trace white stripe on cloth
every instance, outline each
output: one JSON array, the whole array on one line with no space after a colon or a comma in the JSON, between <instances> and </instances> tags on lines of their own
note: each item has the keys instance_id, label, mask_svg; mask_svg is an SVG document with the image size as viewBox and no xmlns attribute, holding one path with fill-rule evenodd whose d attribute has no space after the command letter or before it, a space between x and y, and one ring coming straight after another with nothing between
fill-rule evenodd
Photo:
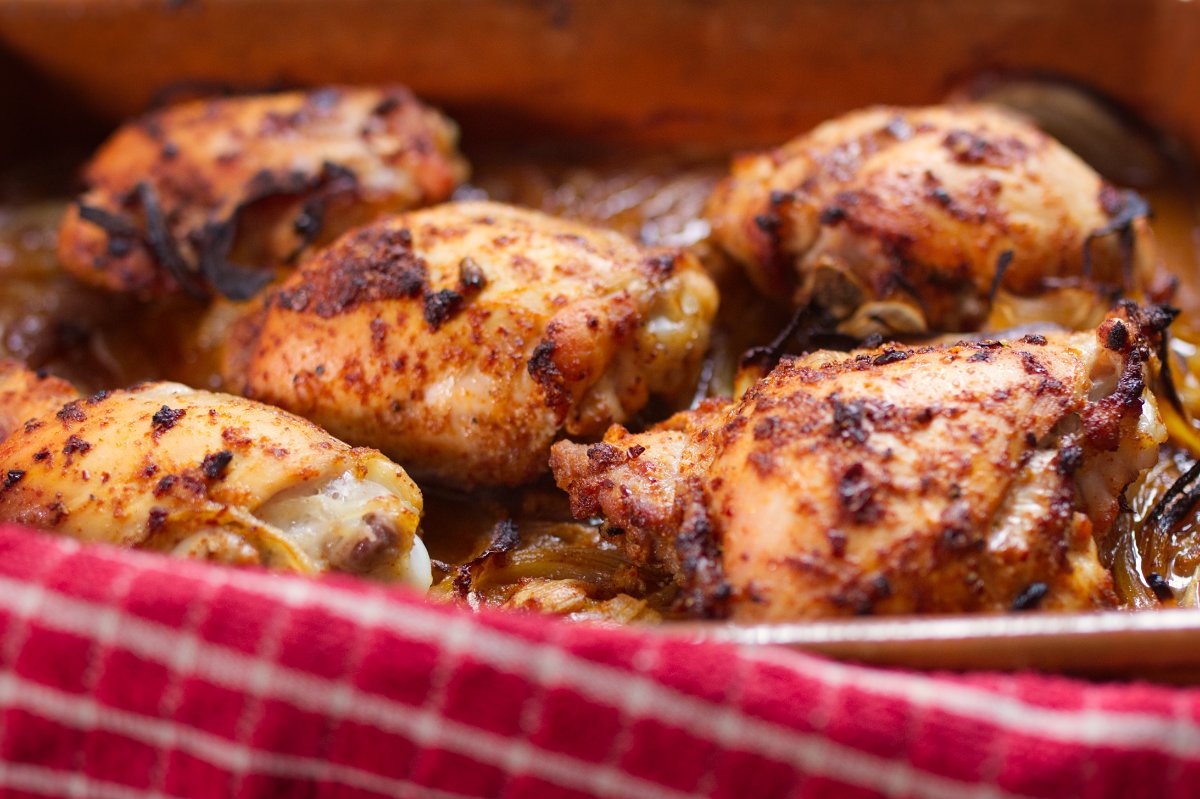
<instances>
[{"instance_id":1,"label":"white stripe on cloth","mask_svg":"<svg viewBox=\"0 0 1200 799\"><path fill-rule=\"evenodd\" d=\"M185 799L181 797L166 796L157 792L150 793L118 784L91 779L81 775L28 764L14 764L0 762L0 787L53 797L76 795L85 796L91 799Z\"/></svg>"},{"instance_id":2,"label":"white stripe on cloth","mask_svg":"<svg viewBox=\"0 0 1200 799\"><path fill-rule=\"evenodd\" d=\"M253 774L310 779L322 779L385 796L409 796L433 799L473 799L463 795L429 788L406 781L382 777L360 769L331 764L318 760L263 751L187 726L100 705L87 696L59 691L5 672L0 674L0 706L22 708L34 714L80 730L100 729L156 747L173 744L203 760L226 770ZM58 771L63 776L69 793L72 778L76 783L85 776Z\"/></svg>"},{"instance_id":3,"label":"white stripe on cloth","mask_svg":"<svg viewBox=\"0 0 1200 799\"><path fill-rule=\"evenodd\" d=\"M830 685L851 685L865 693L899 699L916 706L939 710L964 718L981 721L1007 730L1063 743L1155 751L1183 759L1200 760L1200 726L1174 714L1170 717L1123 711L1107 711L1099 708L1059 709L1029 703L1012 696L973 688L963 684L904 672L865 668L805 657L801 664L792 652L771 647L738 647L745 658L807 675Z\"/></svg>"},{"instance_id":4,"label":"white stripe on cloth","mask_svg":"<svg viewBox=\"0 0 1200 799\"><path fill-rule=\"evenodd\" d=\"M561 653L562 664L553 681L635 716L660 721L716 741L732 726L740 730L739 749L758 753L815 775L889 794L908 787L908 795L944 799L1017 799L990 786L964 783L849 748L819 737L742 715L735 710L676 692L650 679ZM630 775L510 739L350 688L353 697L349 707L338 704L350 719L400 733L421 744L447 749L502 768L515 760L546 781L599 793L603 788L625 797L678 797L685 796ZM237 690L248 691L253 657L200 640L184 643L176 630L130 615L114 607L102 607L47 591L43 598L38 624L85 636L110 613L121 616L116 642L134 653ZM405 635L433 640L456 639L472 658L512 672L535 674L544 646L471 623L471 618L454 617L415 606L390 607L381 594L360 595L313 583L305 601L354 620L366 612ZM271 696L317 712L327 712L338 683L279 666L273 684L262 686ZM39 587L0 577L0 607L14 611L22 605L22 595ZM247 574L239 590L261 589L271 575ZM297 596L293 585L286 591L259 591L283 599ZM628 707L630 697L641 697L639 708ZM391 609L391 614L369 606L377 602ZM177 654L184 649L191 654L186 663Z\"/></svg>"},{"instance_id":5,"label":"white stripe on cloth","mask_svg":"<svg viewBox=\"0 0 1200 799\"><path fill-rule=\"evenodd\" d=\"M274 667L272 681L263 684L253 678L259 659L194 637L185 643L182 635L168 627L131 616L114 607L100 607L42 589L39 625L86 637L100 624L117 624L118 633L112 643L145 658L247 694L284 700L295 706L320 713L340 711L353 720L402 735L425 746L445 749L503 769L517 761L540 778L568 787L596 792L598 786L613 786L614 795L650 799L685 799L689 796L616 770L599 768L592 764L456 722L428 710L395 703L340 683L281 666ZM12 610L21 603L21 594L40 587L0 578L0 607ZM177 725L167 724L162 731L164 745L183 732ZM323 774L324 762L312 761L314 778L335 779L332 773ZM99 723L86 712L76 718L81 723ZM252 763L231 762L230 769L250 768Z\"/></svg>"},{"instance_id":6,"label":"white stripe on cloth","mask_svg":"<svg viewBox=\"0 0 1200 799\"><path fill-rule=\"evenodd\" d=\"M742 656L779 666L831 684L850 684L868 694L897 699L987 723L999 728L1063 743L1146 750L1181 758L1200 759L1200 724L1129 711L1060 710L1026 702L1019 698L917 674L866 668L800 655L778 647L739 647ZM489 665L522 674L542 644L413 605L405 605L404 613L383 615L381 624L407 637L430 642L442 641L452 625L465 624L472 627L473 655ZM642 680L657 688L655 711L671 718L674 705L663 692L682 702L680 720L692 725L693 697L676 692L652 680L564 653L563 668L558 676L559 682L595 699L620 707L623 697ZM361 615L363 602L379 601L374 594L365 597L327 584L313 583L302 601L354 621ZM244 589L287 602L292 593L282 591L277 583L291 580L273 575L255 575L266 579Z\"/></svg>"}]
</instances>

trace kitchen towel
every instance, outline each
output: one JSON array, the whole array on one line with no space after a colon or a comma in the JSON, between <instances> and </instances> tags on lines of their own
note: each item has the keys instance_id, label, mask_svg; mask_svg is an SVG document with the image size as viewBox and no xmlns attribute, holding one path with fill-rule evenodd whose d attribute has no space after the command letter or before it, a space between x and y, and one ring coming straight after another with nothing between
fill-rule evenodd
<instances>
[{"instance_id":1,"label":"kitchen towel","mask_svg":"<svg viewBox=\"0 0 1200 799\"><path fill-rule=\"evenodd\" d=\"M481 612L430 604L414 592L338 577L316 579L229 568L77 542L8 527L0 529L0 795L53 797L430 797L434 799L557 797L672 799L687 797L933 797L944 799L1043 797L1192 797L1200 795L1200 690L1135 684L1098 684L1034 675L932 675L848 665L780 648L694 642L653 629L603 627L515 613Z\"/></svg>"}]
</instances>

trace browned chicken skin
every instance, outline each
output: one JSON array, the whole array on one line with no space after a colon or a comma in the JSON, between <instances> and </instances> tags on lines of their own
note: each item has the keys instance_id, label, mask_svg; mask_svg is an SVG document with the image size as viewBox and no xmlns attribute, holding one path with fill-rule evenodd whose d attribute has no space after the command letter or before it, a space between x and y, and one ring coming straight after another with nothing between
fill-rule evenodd
<instances>
[{"instance_id":1,"label":"browned chicken skin","mask_svg":"<svg viewBox=\"0 0 1200 799\"><path fill-rule=\"evenodd\" d=\"M1014 114L996 107L965 105L908 109L883 107L854 112L828 122L773 151L740 157L710 200L708 212L716 242L743 265L760 290L803 307L811 302L831 315L842 331L861 337L871 333L976 330L988 315L995 290L1032 295L1064 281L1123 285L1131 276L1143 285L1154 283L1156 260L1144 204L1135 194L1116 190L1066 148ZM1133 250L1130 260L1121 251L1127 244Z\"/></svg>"},{"instance_id":2,"label":"browned chicken skin","mask_svg":"<svg viewBox=\"0 0 1200 799\"><path fill-rule=\"evenodd\" d=\"M349 234L304 264L236 326L227 346L226 378L231 389L301 414L351 442L371 442L418 475L458 486L523 484L545 471L550 446L559 434L594 435L636 413L651 397L689 393L705 349L717 299L716 290L693 256L679 251L641 248L618 234L495 203L454 203L387 218Z\"/></svg>"},{"instance_id":3,"label":"browned chicken skin","mask_svg":"<svg viewBox=\"0 0 1200 799\"><path fill-rule=\"evenodd\" d=\"M15 522L84 539L240 564L264 565L306 573L336 569L428 588L431 578L429 558L416 532L422 508L422 495L403 470L374 450L351 448L304 419L242 398L198 391L174 383L150 383L82 398L60 379L36 376L13 362L0 362L0 400L4 401L0 447L0 521Z\"/></svg>"},{"instance_id":4,"label":"browned chicken skin","mask_svg":"<svg viewBox=\"0 0 1200 799\"><path fill-rule=\"evenodd\" d=\"M1123 488L1156 459L1157 446L1166 436L1152 396L1145 389L1151 346L1170 315L1126 305L1094 332L907 349L896 345L845 354L821 352L786 360L735 403L710 402L639 435L614 426L599 445L560 442L554 449L551 468L579 516L602 515L621 533L632 556L661 561L676 571L695 615L729 615L738 620L771 620L856 613L954 612L1029 608L1079 609L1113 604L1111 577L1098 562L1093 534L1112 526Z\"/></svg>"},{"instance_id":5,"label":"browned chicken skin","mask_svg":"<svg viewBox=\"0 0 1200 799\"><path fill-rule=\"evenodd\" d=\"M102 146L83 173L88 189L69 210L60 229L59 254L64 265L80 279L105 288L151 296L180 290L202 295L214 287L225 296L245 299L270 278L269 268L288 261L309 244L325 242L385 211L401 210L444 200L466 175L466 164L456 150L457 129L452 122L416 100L406 88L385 88L332 88L258 96L193 101L152 113L122 127Z\"/></svg>"}]
</instances>

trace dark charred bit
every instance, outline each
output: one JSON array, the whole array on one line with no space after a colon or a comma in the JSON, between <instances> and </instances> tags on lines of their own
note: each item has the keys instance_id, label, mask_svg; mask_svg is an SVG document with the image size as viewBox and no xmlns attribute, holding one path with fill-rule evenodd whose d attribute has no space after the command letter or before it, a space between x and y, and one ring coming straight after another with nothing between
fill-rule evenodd
<instances>
[{"instance_id":1,"label":"dark charred bit","mask_svg":"<svg viewBox=\"0 0 1200 799\"><path fill-rule=\"evenodd\" d=\"M1024 611L1036 609L1047 595L1049 591L1049 586L1043 582L1034 582L1022 591L1012 602L1010 607L1012 611Z\"/></svg>"},{"instance_id":2,"label":"dark charred bit","mask_svg":"<svg viewBox=\"0 0 1200 799\"><path fill-rule=\"evenodd\" d=\"M820 225L831 226L836 225L845 219L847 215L846 210L838 205L824 207L820 213L818 218Z\"/></svg>"},{"instance_id":3,"label":"dark charred bit","mask_svg":"<svg viewBox=\"0 0 1200 799\"><path fill-rule=\"evenodd\" d=\"M62 453L69 456L74 454L85 455L92 449L92 445L88 442L76 435L72 434L68 438L66 443L63 448Z\"/></svg>"},{"instance_id":4,"label":"dark charred bit","mask_svg":"<svg viewBox=\"0 0 1200 799\"><path fill-rule=\"evenodd\" d=\"M1135 223L1139 219L1152 217L1152 213L1147 201L1139 194L1131 190L1118 190L1106 182L1101 188L1098 200L1101 208L1110 219L1108 224L1088 234L1084 239L1082 251L1082 270L1084 277L1091 278L1093 272L1092 245L1095 240L1117 233L1122 263L1122 276L1124 288L1129 289L1133 287L1134 248L1135 244Z\"/></svg>"},{"instance_id":5,"label":"dark charred bit","mask_svg":"<svg viewBox=\"0 0 1200 799\"><path fill-rule=\"evenodd\" d=\"M693 502L688 505L675 545L684 586L683 601L685 608L690 615L706 618L724 618L728 616L732 590L725 578L720 545L715 531L705 509L700 503Z\"/></svg>"},{"instance_id":6,"label":"dark charred bit","mask_svg":"<svg viewBox=\"0 0 1200 799\"><path fill-rule=\"evenodd\" d=\"M110 392L106 390L100 390L85 399L85 404L89 405L95 405L101 403L110 396Z\"/></svg>"},{"instance_id":7,"label":"dark charred bit","mask_svg":"<svg viewBox=\"0 0 1200 799\"><path fill-rule=\"evenodd\" d=\"M3 489L8 489L15 485L23 479L26 473L24 470L17 470L15 469L7 471L3 481Z\"/></svg>"},{"instance_id":8,"label":"dark charred bit","mask_svg":"<svg viewBox=\"0 0 1200 799\"><path fill-rule=\"evenodd\" d=\"M147 242L157 261L185 293L197 299L204 299L208 297L208 292L200 282L194 269L189 266L179 251L178 244L169 229L155 189L150 183L144 181L137 184L133 192L140 202L145 217Z\"/></svg>"},{"instance_id":9,"label":"dark charred bit","mask_svg":"<svg viewBox=\"0 0 1200 799\"><path fill-rule=\"evenodd\" d=\"M1121 306L1127 310L1130 319L1134 320L1145 336L1151 336L1158 334L1165 333L1181 312L1180 309L1164 304L1156 304L1143 308L1132 302L1122 302Z\"/></svg>"},{"instance_id":10,"label":"dark charred bit","mask_svg":"<svg viewBox=\"0 0 1200 799\"><path fill-rule=\"evenodd\" d=\"M1141 413L1142 395L1145 389L1144 363L1149 359L1149 352L1143 344L1131 349L1115 389L1111 394L1085 406L1081 413L1085 434L1089 445L1101 451L1113 451L1119 445L1122 419Z\"/></svg>"},{"instance_id":11,"label":"dark charred bit","mask_svg":"<svg viewBox=\"0 0 1200 799\"><path fill-rule=\"evenodd\" d=\"M989 290L988 299L989 305L993 304L1006 274L1012 263L1014 256L1014 252L1011 249L1002 251L997 259L996 267L992 282Z\"/></svg>"},{"instance_id":12,"label":"dark charred bit","mask_svg":"<svg viewBox=\"0 0 1200 799\"><path fill-rule=\"evenodd\" d=\"M676 253L665 253L652 256L645 262L651 274L660 278L669 278L674 272L679 255Z\"/></svg>"},{"instance_id":13,"label":"dark charred bit","mask_svg":"<svg viewBox=\"0 0 1200 799\"><path fill-rule=\"evenodd\" d=\"M1170 533L1190 512L1200 498L1200 460L1198 460L1177 480L1172 484L1146 516L1142 524L1156 535L1161 536Z\"/></svg>"},{"instance_id":14,"label":"dark charred bit","mask_svg":"<svg viewBox=\"0 0 1200 799\"><path fill-rule=\"evenodd\" d=\"M590 466L595 472L603 471L627 462L628 457L627 453L612 445L602 442L588 446L586 453Z\"/></svg>"},{"instance_id":15,"label":"dark charred bit","mask_svg":"<svg viewBox=\"0 0 1200 799\"><path fill-rule=\"evenodd\" d=\"M96 207L86 205L78 201L77 206L80 218L102 229L105 233L126 239L140 239L141 232L135 222L130 218Z\"/></svg>"},{"instance_id":16,"label":"dark charred bit","mask_svg":"<svg viewBox=\"0 0 1200 799\"><path fill-rule=\"evenodd\" d=\"M627 453L630 460L638 459L646 450L645 446L637 445L633 445L628 448Z\"/></svg>"},{"instance_id":17,"label":"dark charred bit","mask_svg":"<svg viewBox=\"0 0 1200 799\"><path fill-rule=\"evenodd\" d=\"M956 129L947 133L942 142L942 146L949 151L957 162L968 165L985 165L1004 166L1015 162L1025 156L1027 149L1025 143L1014 137L1007 137L989 140L977 133L961 129Z\"/></svg>"},{"instance_id":18,"label":"dark charred bit","mask_svg":"<svg viewBox=\"0 0 1200 799\"><path fill-rule=\"evenodd\" d=\"M1112 318L1104 321L1098 332L1105 347L1110 350L1117 352L1125 352L1130 343L1130 336L1128 328L1121 319Z\"/></svg>"},{"instance_id":19,"label":"dark charred bit","mask_svg":"<svg viewBox=\"0 0 1200 799\"><path fill-rule=\"evenodd\" d=\"M170 492L178 481L177 475L166 475L159 480L152 492L155 497L160 497Z\"/></svg>"},{"instance_id":20,"label":"dark charred bit","mask_svg":"<svg viewBox=\"0 0 1200 799\"><path fill-rule=\"evenodd\" d=\"M26 435L30 434L44 426L44 422L37 419L28 419L23 426L23 430Z\"/></svg>"},{"instance_id":21,"label":"dark charred bit","mask_svg":"<svg viewBox=\"0 0 1200 799\"><path fill-rule=\"evenodd\" d=\"M120 258L131 252L135 241L142 241L142 234L134 222L126 217L111 213L103 209L78 203L79 218L101 228L107 235L106 249L109 257Z\"/></svg>"},{"instance_id":22,"label":"dark charred bit","mask_svg":"<svg viewBox=\"0 0 1200 799\"><path fill-rule=\"evenodd\" d=\"M1157 598L1161 601L1167 601L1174 598L1173 592L1169 584L1162 575L1156 572L1151 572L1146 575L1147 583Z\"/></svg>"},{"instance_id":23,"label":"dark charred bit","mask_svg":"<svg viewBox=\"0 0 1200 799\"><path fill-rule=\"evenodd\" d=\"M879 366L899 362L907 359L911 357L913 353L911 350L892 349L884 352L874 358L873 364Z\"/></svg>"},{"instance_id":24,"label":"dark charred bit","mask_svg":"<svg viewBox=\"0 0 1200 799\"><path fill-rule=\"evenodd\" d=\"M505 553L514 550L520 543L519 529L516 522L511 519L504 519L496 524L493 530L489 551L493 554Z\"/></svg>"},{"instance_id":25,"label":"dark charred bit","mask_svg":"<svg viewBox=\"0 0 1200 799\"><path fill-rule=\"evenodd\" d=\"M44 448L36 452L33 456L33 460L36 462L41 462L46 460L51 457L51 453L48 448Z\"/></svg>"},{"instance_id":26,"label":"dark charred bit","mask_svg":"<svg viewBox=\"0 0 1200 799\"><path fill-rule=\"evenodd\" d=\"M941 528L940 546L949 552L957 554L971 551L982 547L984 543L982 539L972 534L977 529L971 517L970 504L966 499L956 499L943 512L939 520Z\"/></svg>"},{"instance_id":27,"label":"dark charred bit","mask_svg":"<svg viewBox=\"0 0 1200 799\"><path fill-rule=\"evenodd\" d=\"M527 368L530 375L544 392L547 407L553 409L560 418L565 418L570 405L570 396L565 386L565 380L553 358L557 344L551 339L545 339L537 345L527 363Z\"/></svg>"},{"instance_id":28,"label":"dark charred bit","mask_svg":"<svg viewBox=\"0 0 1200 799\"><path fill-rule=\"evenodd\" d=\"M1084 448L1073 442L1065 445L1060 449L1056 463L1056 468L1059 473L1065 475L1075 474L1082 465L1084 457Z\"/></svg>"},{"instance_id":29,"label":"dark charred bit","mask_svg":"<svg viewBox=\"0 0 1200 799\"><path fill-rule=\"evenodd\" d=\"M162 529L168 517L168 510L159 507L155 507L150 509L147 520L147 532L154 533Z\"/></svg>"},{"instance_id":30,"label":"dark charred bit","mask_svg":"<svg viewBox=\"0 0 1200 799\"><path fill-rule=\"evenodd\" d=\"M840 559L844 557L846 552L848 540L846 534L837 528L830 528L826 530L826 537L830 545L831 556L835 558Z\"/></svg>"},{"instance_id":31,"label":"dark charred bit","mask_svg":"<svg viewBox=\"0 0 1200 799\"><path fill-rule=\"evenodd\" d=\"M151 421L153 434L156 438L171 429L186 413L186 409L173 409L164 404L152 417Z\"/></svg>"},{"instance_id":32,"label":"dark charred bit","mask_svg":"<svg viewBox=\"0 0 1200 799\"><path fill-rule=\"evenodd\" d=\"M740 360L740 367L745 368L757 366L767 371L773 368L780 360L788 343L804 325L812 321L812 311L808 308L800 308L791 318L780 333L766 346L752 348L744 353Z\"/></svg>"},{"instance_id":33,"label":"dark charred bit","mask_svg":"<svg viewBox=\"0 0 1200 799\"><path fill-rule=\"evenodd\" d=\"M859 444L864 443L870 435L864 426L865 404L861 399L852 400L848 402L842 402L837 392L833 392L828 399L833 409L833 431L835 435L843 439Z\"/></svg>"},{"instance_id":34,"label":"dark charred bit","mask_svg":"<svg viewBox=\"0 0 1200 799\"><path fill-rule=\"evenodd\" d=\"M460 598L467 598L472 590L474 581L484 566L494 561L503 566L506 555L520 545L520 537L518 525L513 519L507 518L497 523L493 529L488 547L476 557L456 569L454 577L454 585L456 593Z\"/></svg>"},{"instance_id":35,"label":"dark charred bit","mask_svg":"<svg viewBox=\"0 0 1200 799\"><path fill-rule=\"evenodd\" d=\"M273 303L285 309L311 312L323 319L329 319L368 303L390 300L422 297L427 287L427 264L412 250L412 234L407 228L383 227L376 225L361 229L320 252L299 274L304 280L291 282L288 289L275 293Z\"/></svg>"},{"instance_id":36,"label":"dark charred bit","mask_svg":"<svg viewBox=\"0 0 1200 799\"><path fill-rule=\"evenodd\" d=\"M470 296L481 292L487 285L487 279L480 265L468 255L459 262L459 292L465 296Z\"/></svg>"},{"instance_id":37,"label":"dark charred bit","mask_svg":"<svg viewBox=\"0 0 1200 799\"><path fill-rule=\"evenodd\" d=\"M64 405L56 414L56 418L65 423L77 422L81 422L85 420L86 416L81 407L79 400L74 400Z\"/></svg>"},{"instance_id":38,"label":"dark charred bit","mask_svg":"<svg viewBox=\"0 0 1200 799\"><path fill-rule=\"evenodd\" d=\"M840 508L850 519L859 524L867 524L877 521L881 515L881 510L875 500L876 487L862 463L855 463L848 467L838 478L837 493Z\"/></svg>"},{"instance_id":39,"label":"dark charred bit","mask_svg":"<svg viewBox=\"0 0 1200 799\"><path fill-rule=\"evenodd\" d=\"M201 469L206 478L213 480L222 480L226 475L227 469L233 458L233 453L228 450L223 450L218 452L207 454L203 459L201 465Z\"/></svg>"},{"instance_id":40,"label":"dark charred bit","mask_svg":"<svg viewBox=\"0 0 1200 799\"><path fill-rule=\"evenodd\" d=\"M423 313L425 321L436 331L447 321L451 319L462 310L464 297L452 289L444 289L438 291L425 293Z\"/></svg>"},{"instance_id":41,"label":"dark charred bit","mask_svg":"<svg viewBox=\"0 0 1200 799\"><path fill-rule=\"evenodd\" d=\"M473 578L469 564L462 564L455 569L453 580L454 593L459 598L465 600L469 598L472 588Z\"/></svg>"},{"instance_id":42,"label":"dark charred bit","mask_svg":"<svg viewBox=\"0 0 1200 799\"><path fill-rule=\"evenodd\" d=\"M207 282L223 296L234 301L244 301L252 298L270 282L273 276L271 269L247 267L231 262L228 257L236 236L236 211L234 216L225 221L209 223L197 235L197 247L199 254L199 272Z\"/></svg>"},{"instance_id":43,"label":"dark charred bit","mask_svg":"<svg viewBox=\"0 0 1200 799\"><path fill-rule=\"evenodd\" d=\"M1021 361L1024 370L1027 374L1045 377L1049 374L1047 368L1032 353L1017 349L1016 353Z\"/></svg>"},{"instance_id":44,"label":"dark charred bit","mask_svg":"<svg viewBox=\"0 0 1200 799\"><path fill-rule=\"evenodd\" d=\"M992 357L990 352L986 350L979 350L971 355L965 360L969 363L985 362L990 362Z\"/></svg>"},{"instance_id":45,"label":"dark charred bit","mask_svg":"<svg viewBox=\"0 0 1200 799\"><path fill-rule=\"evenodd\" d=\"M339 551L330 553L331 559L339 570L359 574L367 574L378 568L395 548L398 536L391 522L382 514L370 512L362 516L362 521L367 530L366 534L348 546L337 547Z\"/></svg>"},{"instance_id":46,"label":"dark charred bit","mask_svg":"<svg viewBox=\"0 0 1200 799\"><path fill-rule=\"evenodd\" d=\"M378 102L371 112L372 116L386 116L401 106L402 102L401 97L396 94L389 94Z\"/></svg>"},{"instance_id":47,"label":"dark charred bit","mask_svg":"<svg viewBox=\"0 0 1200 799\"><path fill-rule=\"evenodd\" d=\"M304 250L316 240L324 225L325 214L329 201L338 195L350 195L358 188L358 178L354 172L338 164L326 161L315 178L307 179L302 176L295 186L288 185L288 180L275 187L268 187L263 193L253 193L235 212L235 216L251 203L256 202L274 194L309 194L302 204L300 212L292 225L299 238L297 245L285 259L288 264L294 262Z\"/></svg>"},{"instance_id":48,"label":"dark charred bit","mask_svg":"<svg viewBox=\"0 0 1200 799\"><path fill-rule=\"evenodd\" d=\"M1020 339L1019 342L1037 346L1044 346L1048 343L1046 338L1039 334L1030 333L1032 334L1027 334Z\"/></svg>"}]
</instances>

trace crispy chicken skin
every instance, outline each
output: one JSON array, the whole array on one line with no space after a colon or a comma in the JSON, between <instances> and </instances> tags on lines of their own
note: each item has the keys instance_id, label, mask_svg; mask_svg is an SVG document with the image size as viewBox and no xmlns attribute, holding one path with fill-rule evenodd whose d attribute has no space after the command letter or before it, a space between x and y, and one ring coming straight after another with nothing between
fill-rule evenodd
<instances>
[{"instance_id":1,"label":"crispy chicken skin","mask_svg":"<svg viewBox=\"0 0 1200 799\"><path fill-rule=\"evenodd\" d=\"M40 380L10 363L2 364L3 382L12 387L21 376L30 390L23 408L35 411L0 442L0 519L90 540L242 564L258 564L310 573L334 569L427 587L431 581L430 562L416 531L422 508L422 495L403 470L374 450L351 448L304 419L242 398L193 390L174 383L152 383L63 402L62 380ZM45 402L50 391L60 394L51 405Z\"/></svg>"},{"instance_id":2,"label":"crispy chicken skin","mask_svg":"<svg viewBox=\"0 0 1200 799\"><path fill-rule=\"evenodd\" d=\"M122 126L99 150L83 172L88 189L68 211L60 228L59 255L63 264L81 280L108 289L154 296L183 289L195 295L212 289L242 300L269 279L270 268L289 261L310 243L323 243L385 211L403 210L444 200L467 174L466 163L456 151L457 129L451 121L418 101L404 87L381 88L333 88L268 95L194 101L167 108Z\"/></svg>"},{"instance_id":3,"label":"crispy chicken skin","mask_svg":"<svg viewBox=\"0 0 1200 799\"><path fill-rule=\"evenodd\" d=\"M1115 286L1126 282L1122 240L1132 244L1135 274L1152 283L1156 259L1144 203L1133 193L1116 190L1066 148L1011 112L983 105L912 108L879 107L851 113L828 122L777 149L736 158L731 175L716 188L707 208L716 243L744 265L755 285L772 297L789 298L798 307L812 303L830 314L843 332L861 337L873 333L976 330L987 316L996 287L1025 296L1067 280L1089 279Z\"/></svg>"},{"instance_id":4,"label":"crispy chicken skin","mask_svg":"<svg viewBox=\"0 0 1200 799\"><path fill-rule=\"evenodd\" d=\"M79 394L71 384L61 379L41 373L36 373L14 360L0 359L0 440L4 439L27 420L47 415L56 411L64 404L78 398Z\"/></svg>"},{"instance_id":5,"label":"crispy chicken skin","mask_svg":"<svg viewBox=\"0 0 1200 799\"><path fill-rule=\"evenodd\" d=\"M551 444L559 434L597 435L641 409L652 394L670 398L691 391L718 301L715 288L694 257L681 251L641 248L618 234L495 203L468 201L386 218L349 234L305 263L235 326L226 348L225 376L231 389L304 415L351 442L370 442L401 462L416 475L457 486L523 484L545 471Z\"/></svg>"},{"instance_id":6,"label":"crispy chicken skin","mask_svg":"<svg viewBox=\"0 0 1200 799\"><path fill-rule=\"evenodd\" d=\"M1027 608L1080 609L1114 604L1110 575L1098 561L1093 535L1112 526L1122 490L1156 459L1157 445L1167 437L1152 396L1145 388L1153 342L1168 315L1130 305L1115 312L1097 331L909 349L896 345L848 353L818 352L786 360L735 403L710 402L639 435L614 426L600 444L557 443L551 468L579 516L603 515L620 532L632 557L661 561L677 573L692 613L754 621L865 613L996 611Z\"/></svg>"}]
</instances>

